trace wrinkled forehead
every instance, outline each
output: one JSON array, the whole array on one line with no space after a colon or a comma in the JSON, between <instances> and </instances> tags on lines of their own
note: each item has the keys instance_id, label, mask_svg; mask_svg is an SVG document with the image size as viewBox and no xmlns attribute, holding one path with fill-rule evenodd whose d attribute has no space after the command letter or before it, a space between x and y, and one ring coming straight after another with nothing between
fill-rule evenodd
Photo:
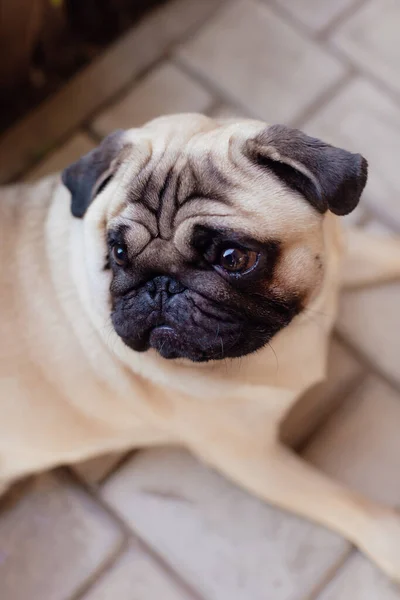
<instances>
[{"instance_id":1,"label":"wrinkled forehead","mask_svg":"<svg viewBox=\"0 0 400 600\"><path fill-rule=\"evenodd\" d=\"M177 171L189 164L197 175L210 175L209 171L218 164L221 169L231 170L238 161L243 168L243 146L247 139L253 137L263 129L263 124L256 121L247 120L231 122L227 121L217 121L202 115L173 115L156 119L137 129L128 130L124 134L125 143L132 146L132 159L139 156L140 151L146 154L146 159L154 169L158 167L159 171L172 169Z\"/></svg>"},{"instance_id":2,"label":"wrinkled forehead","mask_svg":"<svg viewBox=\"0 0 400 600\"><path fill-rule=\"evenodd\" d=\"M125 132L123 158L117 178L118 190L109 206L107 218L114 223L129 221L145 221L154 236L171 237L174 228L189 219L202 219L203 223L218 217L220 225L231 229L239 226L243 232L264 239L270 235L283 235L288 225L282 214L295 218L297 231L310 226L310 218L318 220L313 211L274 176L261 171L244 152L246 141L255 137L266 125L256 121L218 121L199 115L178 115L156 119L139 129L132 129Z\"/></svg>"}]
</instances>

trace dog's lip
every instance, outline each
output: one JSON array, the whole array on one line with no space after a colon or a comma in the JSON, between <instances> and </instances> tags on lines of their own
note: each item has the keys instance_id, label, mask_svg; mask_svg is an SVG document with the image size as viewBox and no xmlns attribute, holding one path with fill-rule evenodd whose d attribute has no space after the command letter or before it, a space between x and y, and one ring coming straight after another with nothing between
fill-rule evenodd
<instances>
[{"instance_id":1,"label":"dog's lip","mask_svg":"<svg viewBox=\"0 0 400 600\"><path fill-rule=\"evenodd\" d=\"M173 327L166 325L159 325L152 329L149 336L149 346L157 350L160 355L167 359L179 358L180 354L180 339Z\"/></svg>"},{"instance_id":2,"label":"dog's lip","mask_svg":"<svg viewBox=\"0 0 400 600\"><path fill-rule=\"evenodd\" d=\"M178 339L177 333L175 331L173 327L163 324L165 325L159 325L151 329L149 333L149 341L151 346L161 337L167 336L170 337L174 337Z\"/></svg>"},{"instance_id":3,"label":"dog's lip","mask_svg":"<svg viewBox=\"0 0 400 600\"><path fill-rule=\"evenodd\" d=\"M170 331L174 331L173 327L172 327L168 325L162 324L163 325L159 325L152 328L150 334L155 331L163 331L165 332Z\"/></svg>"}]
</instances>

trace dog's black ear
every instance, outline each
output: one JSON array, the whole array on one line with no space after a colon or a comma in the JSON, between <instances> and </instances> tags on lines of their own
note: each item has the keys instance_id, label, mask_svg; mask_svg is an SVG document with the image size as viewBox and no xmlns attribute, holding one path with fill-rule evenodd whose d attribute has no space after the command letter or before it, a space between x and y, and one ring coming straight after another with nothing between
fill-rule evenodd
<instances>
[{"instance_id":1,"label":"dog's black ear","mask_svg":"<svg viewBox=\"0 0 400 600\"><path fill-rule=\"evenodd\" d=\"M302 194L319 212L323 213L328 209L338 215L346 215L356 208L367 180L368 166L367 161L359 154L354 154L345 150L327 144L318 139L310 137L298 130L281 125L274 125L269 127L252 139L247 142L247 155L259 165L271 171L286 185Z\"/></svg>"},{"instance_id":2,"label":"dog's black ear","mask_svg":"<svg viewBox=\"0 0 400 600\"><path fill-rule=\"evenodd\" d=\"M99 146L65 169L62 174L62 181L71 193L71 211L74 217L82 218L91 202L98 193L103 190L112 177L118 165L116 160L123 146L122 140L123 136L123 130L118 130L105 138Z\"/></svg>"}]
</instances>

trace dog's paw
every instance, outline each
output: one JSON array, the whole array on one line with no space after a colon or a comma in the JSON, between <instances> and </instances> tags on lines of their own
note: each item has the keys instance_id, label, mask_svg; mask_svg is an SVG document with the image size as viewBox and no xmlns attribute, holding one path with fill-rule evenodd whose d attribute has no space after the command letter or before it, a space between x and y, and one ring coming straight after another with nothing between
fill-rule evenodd
<instances>
[{"instance_id":1,"label":"dog's paw","mask_svg":"<svg viewBox=\"0 0 400 600\"><path fill-rule=\"evenodd\" d=\"M366 536L359 545L360 549L394 582L400 585L400 513L393 510L387 510L376 518L368 529Z\"/></svg>"}]
</instances>

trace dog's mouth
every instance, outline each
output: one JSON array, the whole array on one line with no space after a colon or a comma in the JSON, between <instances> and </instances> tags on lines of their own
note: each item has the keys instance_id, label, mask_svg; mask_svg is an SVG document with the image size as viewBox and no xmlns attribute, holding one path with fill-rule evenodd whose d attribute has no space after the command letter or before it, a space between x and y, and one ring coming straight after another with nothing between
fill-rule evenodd
<instances>
[{"instance_id":1,"label":"dog's mouth","mask_svg":"<svg viewBox=\"0 0 400 600\"><path fill-rule=\"evenodd\" d=\"M148 339L148 347L155 349L163 358L170 359L181 357L179 338L174 328L168 325L160 325L155 327L149 332Z\"/></svg>"},{"instance_id":2,"label":"dog's mouth","mask_svg":"<svg viewBox=\"0 0 400 600\"><path fill-rule=\"evenodd\" d=\"M172 326L165 324L161 324L150 328L144 332L143 332L141 336L134 339L122 339L129 347L138 352L145 352L151 348L155 350L164 358L169 359L178 358L183 355L179 337L176 331Z\"/></svg>"},{"instance_id":3,"label":"dog's mouth","mask_svg":"<svg viewBox=\"0 0 400 600\"><path fill-rule=\"evenodd\" d=\"M251 320L242 314L238 315L234 312L195 295L176 294L161 306L149 301L147 296L143 294L122 299L115 307L111 315L115 331L126 345L134 351L143 352L152 349L165 359L174 359L183 358L196 362L212 361L240 357L258 350L271 340L275 334L289 323L297 306L283 307L280 311L270 303L265 310L268 318Z\"/></svg>"},{"instance_id":4,"label":"dog's mouth","mask_svg":"<svg viewBox=\"0 0 400 600\"><path fill-rule=\"evenodd\" d=\"M166 359L172 359L185 358L195 362L205 362L225 358L221 350L221 346L208 348L200 348L198 344L194 344L187 340L184 335L172 326L164 324L155 326L142 333L140 337L130 338L122 338L123 342L134 351L139 352L145 352L151 349L155 350L160 356Z\"/></svg>"}]
</instances>

